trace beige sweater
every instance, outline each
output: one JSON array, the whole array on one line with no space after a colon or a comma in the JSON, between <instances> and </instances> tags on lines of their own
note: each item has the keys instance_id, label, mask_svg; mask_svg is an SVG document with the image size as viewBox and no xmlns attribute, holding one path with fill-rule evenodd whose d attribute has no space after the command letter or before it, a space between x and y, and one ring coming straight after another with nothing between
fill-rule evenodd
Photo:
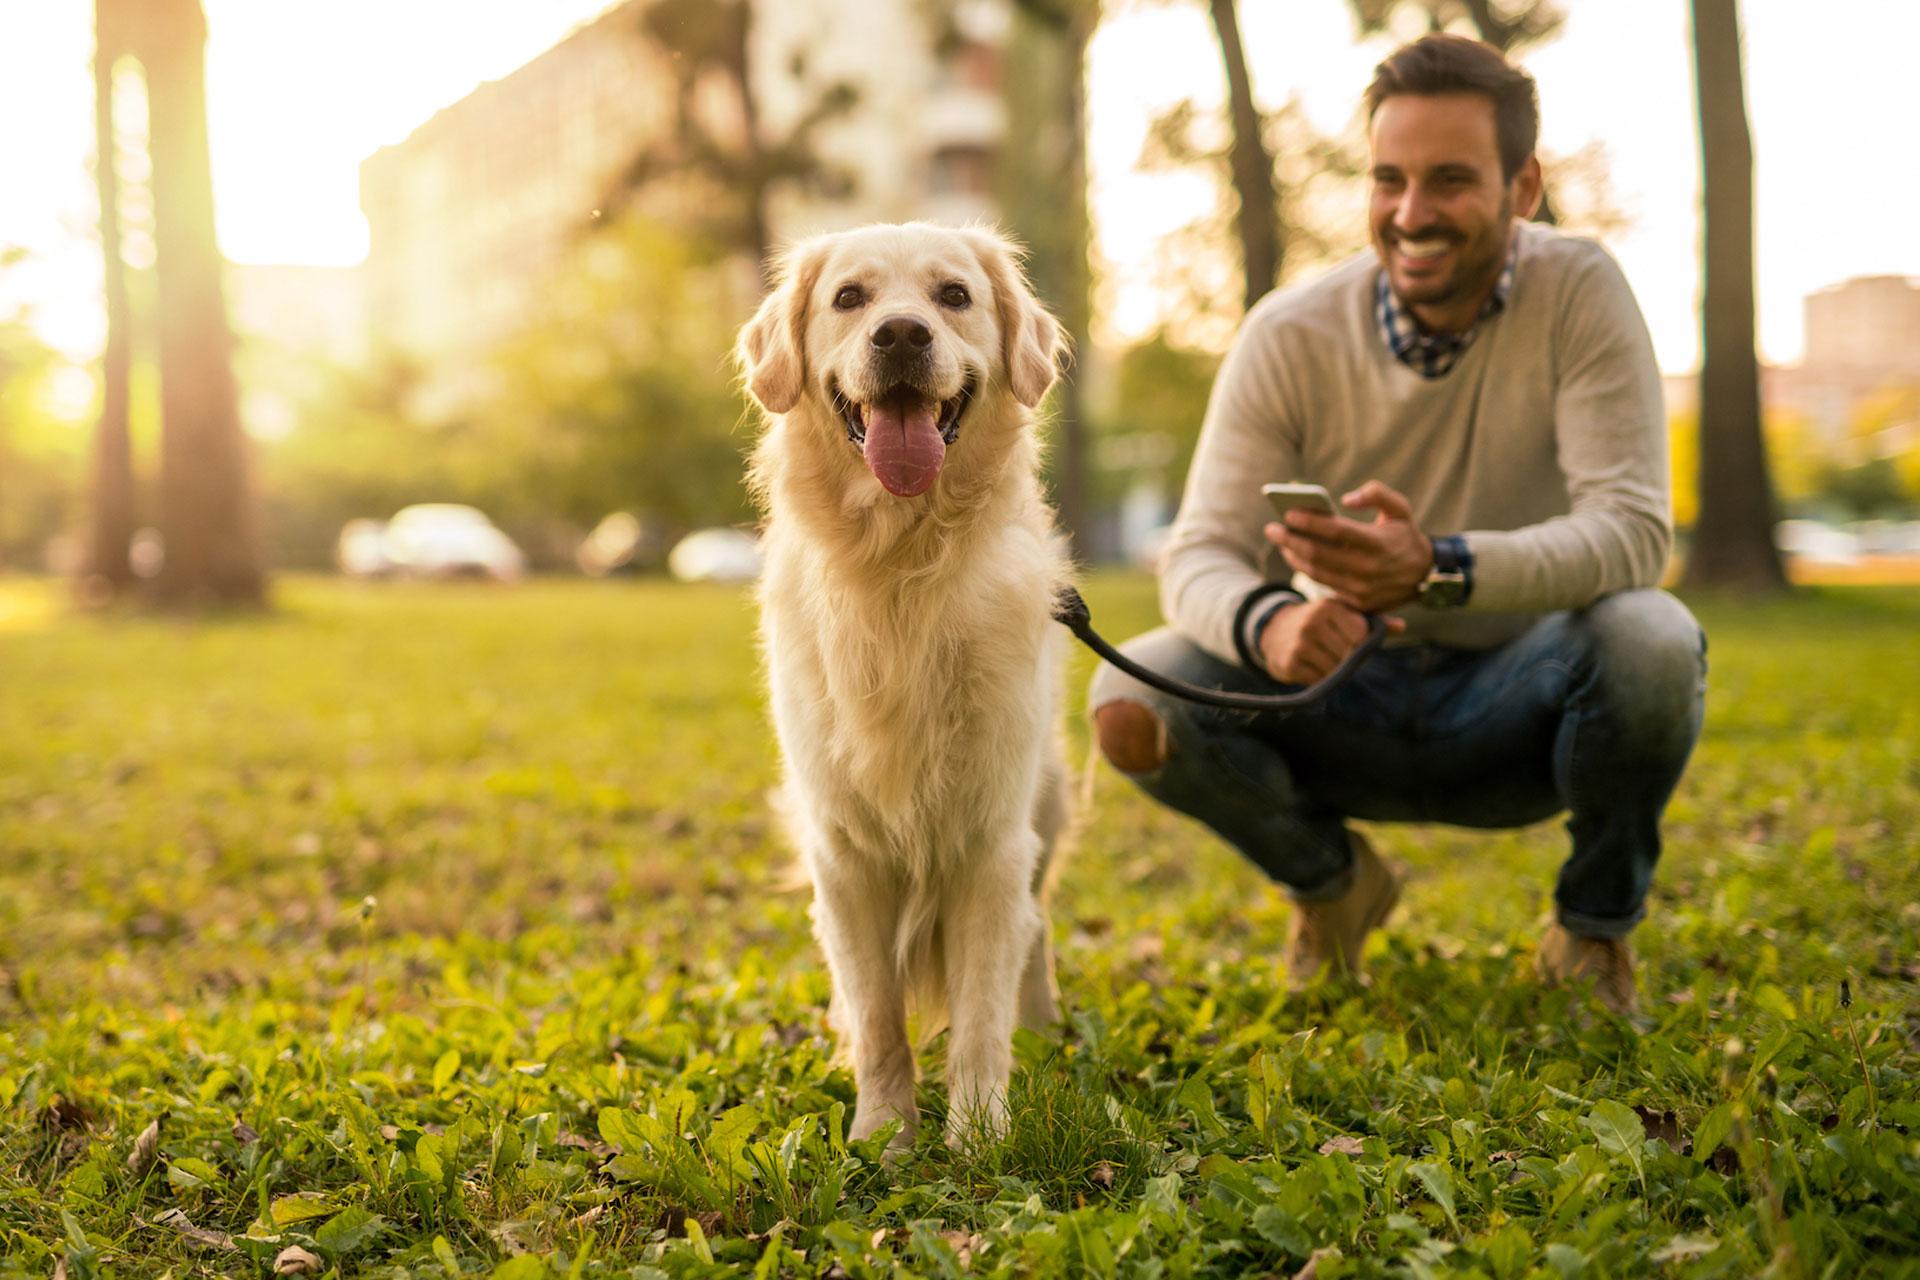
<instances>
[{"instance_id":1,"label":"beige sweater","mask_svg":"<svg viewBox=\"0 0 1920 1280\"><path fill-rule=\"evenodd\" d=\"M1170 623L1210 652L1237 663L1232 631L1236 610L1250 591L1290 572L1261 529L1273 516L1259 489L1269 481L1319 482L1336 496L1375 478L1409 496L1417 524L1430 535L1464 533L1474 558L1472 598L1464 608L1437 611L1406 605L1407 639L1483 649L1512 638L1542 612L1581 607L1608 593L1658 583L1671 545L1670 491L1662 390L1645 322L1615 261L1594 242L1522 223L1513 287L1504 311L1485 320L1451 372L1430 381L1398 361L1384 343L1373 313L1378 264L1371 254L1348 261L1310 284L1271 294L1251 311L1216 380L1161 577L1162 608ZM1295 585L1312 596L1319 585L1299 579Z\"/></svg>"}]
</instances>

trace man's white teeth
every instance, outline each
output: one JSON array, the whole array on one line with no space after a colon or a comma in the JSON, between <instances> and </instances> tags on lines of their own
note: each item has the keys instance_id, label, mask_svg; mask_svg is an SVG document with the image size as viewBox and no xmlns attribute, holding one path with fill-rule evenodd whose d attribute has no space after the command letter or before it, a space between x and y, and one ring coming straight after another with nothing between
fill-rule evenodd
<instances>
[{"instance_id":1,"label":"man's white teeth","mask_svg":"<svg viewBox=\"0 0 1920 1280\"><path fill-rule=\"evenodd\" d=\"M1417 241L1402 240L1397 243L1403 256L1410 258L1421 259L1434 257L1446 251L1449 243L1444 240L1427 240Z\"/></svg>"}]
</instances>

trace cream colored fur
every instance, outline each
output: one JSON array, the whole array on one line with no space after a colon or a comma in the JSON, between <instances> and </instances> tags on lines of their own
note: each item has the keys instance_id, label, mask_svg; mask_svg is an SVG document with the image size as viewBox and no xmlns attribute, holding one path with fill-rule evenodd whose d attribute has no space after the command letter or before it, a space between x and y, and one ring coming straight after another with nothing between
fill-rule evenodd
<instances>
[{"instance_id":1,"label":"cream colored fur","mask_svg":"<svg viewBox=\"0 0 1920 1280\"><path fill-rule=\"evenodd\" d=\"M853 1067L859 1096L850 1135L863 1138L898 1118L897 1148L910 1145L917 1122L914 1054L906 1033L909 1001L923 1018L947 1016L950 1141L977 1122L1004 1130L1014 1025L1047 1025L1057 1017L1045 899L1046 870L1067 809L1058 730L1065 633L1050 620L1050 598L1069 568L1037 478L1038 450L1030 415L1054 377L1060 342L1056 324L1028 293L1007 243L990 233L914 224L872 227L802 243L785 261L781 282L740 336L747 386L769 415L751 465L750 484L766 515L761 637L783 763L782 813L815 886L814 925L833 978L831 1018ZM830 398L833 386L857 400L882 394L869 340L876 319L905 313L932 328L932 373L944 398L971 376L977 388L933 487L918 497L896 498L869 471ZM944 306L938 291L957 282L971 295L967 308ZM855 309L834 306L849 282L867 299Z\"/></svg>"}]
</instances>

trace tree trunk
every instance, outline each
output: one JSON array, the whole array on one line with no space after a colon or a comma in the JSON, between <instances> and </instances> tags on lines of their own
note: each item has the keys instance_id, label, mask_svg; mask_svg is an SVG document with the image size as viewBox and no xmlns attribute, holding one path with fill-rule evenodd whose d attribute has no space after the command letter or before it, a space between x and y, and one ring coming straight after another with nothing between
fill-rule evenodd
<instances>
[{"instance_id":1,"label":"tree trunk","mask_svg":"<svg viewBox=\"0 0 1920 1280\"><path fill-rule=\"evenodd\" d=\"M1056 432L1061 445L1056 494L1060 516L1075 553L1083 560L1088 557L1089 456L1080 361L1085 360L1091 345L1088 259L1091 223L1086 194L1087 180L1085 74L1087 52L1094 25L1088 6L1081 6L1070 25L1061 55L1065 66L1064 105L1067 125L1061 179L1064 190L1062 219L1071 228L1066 259L1059 264L1062 291L1057 303L1073 347L1075 361L1065 372L1057 402Z\"/></svg>"},{"instance_id":2,"label":"tree trunk","mask_svg":"<svg viewBox=\"0 0 1920 1280\"><path fill-rule=\"evenodd\" d=\"M96 0L94 7L94 136L100 157L95 177L100 185L100 254L106 270L106 300L108 304L108 341L101 368L100 426L94 435L94 479L86 555L86 596L99 598L125 594L134 581L130 548L134 527L134 487L132 483L131 389L132 379L132 308L127 299L127 263L122 259L119 232L119 175L113 168L115 145L113 125L113 64L125 51L125 36L115 17L115 0Z\"/></svg>"},{"instance_id":3,"label":"tree trunk","mask_svg":"<svg viewBox=\"0 0 1920 1280\"><path fill-rule=\"evenodd\" d=\"M997 178L1001 208L1011 231L1029 248L1028 270L1037 294L1054 312L1068 336L1076 358L1054 391L1053 431L1058 444L1050 460L1053 496L1061 524L1078 559L1090 560L1090 444L1085 420L1080 363L1090 350L1090 218L1086 200L1085 72L1087 48L1100 14L1095 0L1018 0L1004 77L1008 120L1032 122L1010 129L1002 150Z\"/></svg>"},{"instance_id":4,"label":"tree trunk","mask_svg":"<svg viewBox=\"0 0 1920 1280\"><path fill-rule=\"evenodd\" d=\"M103 404L95 440L89 540L84 589L89 598L122 596L135 582L129 549L136 522L130 431L131 320L126 274L120 240L113 92L113 66L126 47L115 17L116 0L96 0L96 47L95 62L97 169L107 326L103 366Z\"/></svg>"},{"instance_id":5,"label":"tree trunk","mask_svg":"<svg viewBox=\"0 0 1920 1280\"><path fill-rule=\"evenodd\" d=\"M737 26L737 47L733 52L738 68L738 80L745 148L750 159L748 167L753 176L752 188L748 195L746 235L765 286L772 287L773 238L771 231L771 203L774 185L763 164L758 162L762 149L759 100L753 77L752 50L752 25L754 12L751 0L742 0Z\"/></svg>"},{"instance_id":6,"label":"tree trunk","mask_svg":"<svg viewBox=\"0 0 1920 1280\"><path fill-rule=\"evenodd\" d=\"M251 605L262 602L264 587L244 437L240 425L213 212L204 87L205 20L198 0L150 0L146 40L156 248L156 288L163 431L159 515L165 560L154 585L157 602L170 606Z\"/></svg>"},{"instance_id":7,"label":"tree trunk","mask_svg":"<svg viewBox=\"0 0 1920 1280\"><path fill-rule=\"evenodd\" d=\"M1686 584L1768 592L1785 588L1786 579L1772 535L1775 513L1763 440L1754 331L1752 149L1744 98L1737 0L1691 0L1703 175L1704 246L1703 361L1700 385L1699 515L1685 575Z\"/></svg>"},{"instance_id":8,"label":"tree trunk","mask_svg":"<svg viewBox=\"0 0 1920 1280\"><path fill-rule=\"evenodd\" d=\"M1227 76L1232 134L1230 161L1232 182L1239 202L1237 225L1243 256L1245 308L1249 309L1275 285L1282 263L1282 244L1279 230L1273 159L1268 153L1262 129L1262 119L1253 99L1249 72L1239 30L1234 0L1208 0Z\"/></svg>"}]
</instances>

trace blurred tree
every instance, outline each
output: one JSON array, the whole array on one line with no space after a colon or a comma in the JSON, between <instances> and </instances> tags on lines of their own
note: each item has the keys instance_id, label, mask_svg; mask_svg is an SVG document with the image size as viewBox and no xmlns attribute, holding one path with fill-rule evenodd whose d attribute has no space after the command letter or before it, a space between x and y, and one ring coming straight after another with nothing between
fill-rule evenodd
<instances>
[{"instance_id":1,"label":"blurred tree","mask_svg":"<svg viewBox=\"0 0 1920 1280\"><path fill-rule=\"evenodd\" d=\"M95 0L96 42L94 65L96 120L96 175L99 201L107 327L102 367L102 406L95 439L86 570L89 593L109 597L125 594L136 582L129 552L137 521L130 424L132 349L132 319L120 233L116 132L113 105L114 65L126 46L126 33L120 30L118 17L125 0Z\"/></svg>"},{"instance_id":2,"label":"blurred tree","mask_svg":"<svg viewBox=\"0 0 1920 1280\"><path fill-rule=\"evenodd\" d=\"M424 420L414 407L427 380L424 367L400 356L385 356L365 366L336 369L306 381L295 397L295 428L283 438L262 444L259 453L259 487L274 563L307 568L329 567L343 522L358 517L385 519L404 505L429 499L482 504L485 496L475 470L481 466L511 466L512 462L484 455L463 433L463 424Z\"/></svg>"},{"instance_id":3,"label":"blurred tree","mask_svg":"<svg viewBox=\"0 0 1920 1280\"><path fill-rule=\"evenodd\" d=\"M1670 414L1667 426L1670 483L1672 491L1672 517L1677 531L1690 531L1697 518L1698 439L1698 413L1688 410Z\"/></svg>"},{"instance_id":4,"label":"blurred tree","mask_svg":"<svg viewBox=\"0 0 1920 1280\"><path fill-rule=\"evenodd\" d=\"M1850 428L1850 435L1859 442L1858 449L1866 456L1886 459L1895 469L1904 495L1911 505L1920 507L1920 384L1892 385L1871 396L1859 406Z\"/></svg>"},{"instance_id":5,"label":"blurred tree","mask_svg":"<svg viewBox=\"0 0 1920 1280\"><path fill-rule=\"evenodd\" d=\"M1091 218L1087 200L1085 73L1087 47L1102 13L1098 0L1015 0L1002 81L1008 122L998 164L997 192L1007 229L1029 249L1028 273L1036 293L1061 321L1074 354L1052 396L1054 432L1059 444L1049 460L1054 499L1062 525L1079 556L1088 556L1089 443L1083 382L1084 361L1091 348Z\"/></svg>"},{"instance_id":6,"label":"blurred tree","mask_svg":"<svg viewBox=\"0 0 1920 1280\"><path fill-rule=\"evenodd\" d=\"M29 313L23 309L0 315L0 567L39 567L48 541L67 527L69 511L81 469L75 425L58 419L47 406L64 361L34 331ZM0 275L29 256L26 251L12 247L0 249Z\"/></svg>"},{"instance_id":7,"label":"blurred tree","mask_svg":"<svg viewBox=\"0 0 1920 1280\"><path fill-rule=\"evenodd\" d=\"M1893 459L1885 457L1870 457L1863 461L1848 463L1830 462L1819 475L1819 495L1833 515L1849 520L1866 520L1908 517L1913 510L1913 502L1905 490L1900 472Z\"/></svg>"},{"instance_id":8,"label":"blurred tree","mask_svg":"<svg viewBox=\"0 0 1920 1280\"><path fill-rule=\"evenodd\" d=\"M1228 87L1228 115L1231 127L1228 168L1237 203L1236 224L1241 252L1244 309L1248 310L1277 283L1283 263L1284 244L1279 217L1273 158L1267 147L1262 116L1253 99L1250 75L1240 35L1235 0L1208 0L1209 14L1222 56Z\"/></svg>"},{"instance_id":9,"label":"blurred tree","mask_svg":"<svg viewBox=\"0 0 1920 1280\"><path fill-rule=\"evenodd\" d=\"M544 512L587 528L611 511L629 510L676 529L741 520L750 514L741 480L748 435L736 429L745 421L727 353L736 329L753 305L725 257L656 224L631 217L583 242L548 294L545 315L498 354L499 392L471 425L477 447L496 461L497 485L487 501L508 519L528 523Z\"/></svg>"},{"instance_id":10,"label":"blurred tree","mask_svg":"<svg viewBox=\"0 0 1920 1280\"><path fill-rule=\"evenodd\" d=\"M1803 413L1769 407L1763 414L1763 433L1770 466L1780 498L1786 509L1797 515L1820 515L1827 501L1822 487L1835 465L1833 449L1825 434ZM1670 415L1668 424L1670 471L1675 527L1690 531L1698 520L1700 435L1698 411L1690 409Z\"/></svg>"},{"instance_id":11,"label":"blurred tree","mask_svg":"<svg viewBox=\"0 0 1920 1280\"><path fill-rule=\"evenodd\" d=\"M1186 473L1205 413L1219 359L1216 353L1180 346L1163 328L1129 348L1119 359L1114 377L1114 408L1110 433L1117 437L1145 435L1163 442L1164 459L1156 462L1176 491Z\"/></svg>"},{"instance_id":12,"label":"blurred tree","mask_svg":"<svg viewBox=\"0 0 1920 1280\"><path fill-rule=\"evenodd\" d=\"M1762 429L1771 472L1782 503L1802 507L1814 498L1827 465L1830 449L1822 433L1813 421L1804 414L1770 406L1764 410ZM1695 514L1698 506L1698 468L1690 480L1696 492L1688 495ZM1694 425L1691 446L1697 459L1699 444L1698 421ZM1675 478L1676 508L1679 504L1679 480Z\"/></svg>"},{"instance_id":13,"label":"blurred tree","mask_svg":"<svg viewBox=\"0 0 1920 1280\"><path fill-rule=\"evenodd\" d=\"M221 287L221 260L215 239L205 99L204 52L207 30L199 0L101 0L110 13L104 32L138 60L146 75L156 266L155 311L161 381L162 426L158 521L166 556L150 591L155 602L168 607L254 605L263 602L265 584L232 363L232 343ZM102 219L112 217L112 206L103 204Z\"/></svg>"},{"instance_id":14,"label":"blurred tree","mask_svg":"<svg viewBox=\"0 0 1920 1280\"><path fill-rule=\"evenodd\" d=\"M637 154L619 177L606 203L621 208L666 183L693 194L673 203L691 213L690 221L717 244L750 257L766 271L771 257L770 202L783 184L814 183L844 188L854 181L852 174L822 158L814 145L819 128L851 110L859 97L852 83L833 81L813 86L812 100L783 135L767 136L751 59L754 0L654 0L641 11L642 34L670 52L674 107L668 136ZM794 53L795 79L804 79L806 54Z\"/></svg>"},{"instance_id":15,"label":"blurred tree","mask_svg":"<svg viewBox=\"0 0 1920 1280\"><path fill-rule=\"evenodd\" d=\"M1704 234L1703 361L1700 383L1699 517L1684 576L1686 584L1762 592L1784 590L1787 578L1772 535L1776 514L1763 438L1754 327L1752 143L1745 108L1737 0L1691 0L1702 165Z\"/></svg>"},{"instance_id":16,"label":"blurred tree","mask_svg":"<svg viewBox=\"0 0 1920 1280\"><path fill-rule=\"evenodd\" d=\"M1174 326L1186 344L1224 348L1239 325L1246 299L1257 299L1281 281L1263 275L1269 250L1254 245L1253 271L1247 271L1248 246L1240 231L1246 200L1234 184L1235 147L1250 155L1257 149L1241 143L1232 124L1188 98L1159 113L1151 123L1137 164L1146 171L1202 173L1215 180L1218 195L1213 210L1169 236L1155 282L1170 299ZM1353 218L1351 199L1338 198L1362 172L1359 139L1330 137L1315 129L1296 100L1261 114L1257 151L1272 162L1265 192L1256 192L1256 199L1274 198L1267 224L1277 237L1269 257L1280 277L1305 264L1343 257L1364 247L1364 226Z\"/></svg>"}]
</instances>

